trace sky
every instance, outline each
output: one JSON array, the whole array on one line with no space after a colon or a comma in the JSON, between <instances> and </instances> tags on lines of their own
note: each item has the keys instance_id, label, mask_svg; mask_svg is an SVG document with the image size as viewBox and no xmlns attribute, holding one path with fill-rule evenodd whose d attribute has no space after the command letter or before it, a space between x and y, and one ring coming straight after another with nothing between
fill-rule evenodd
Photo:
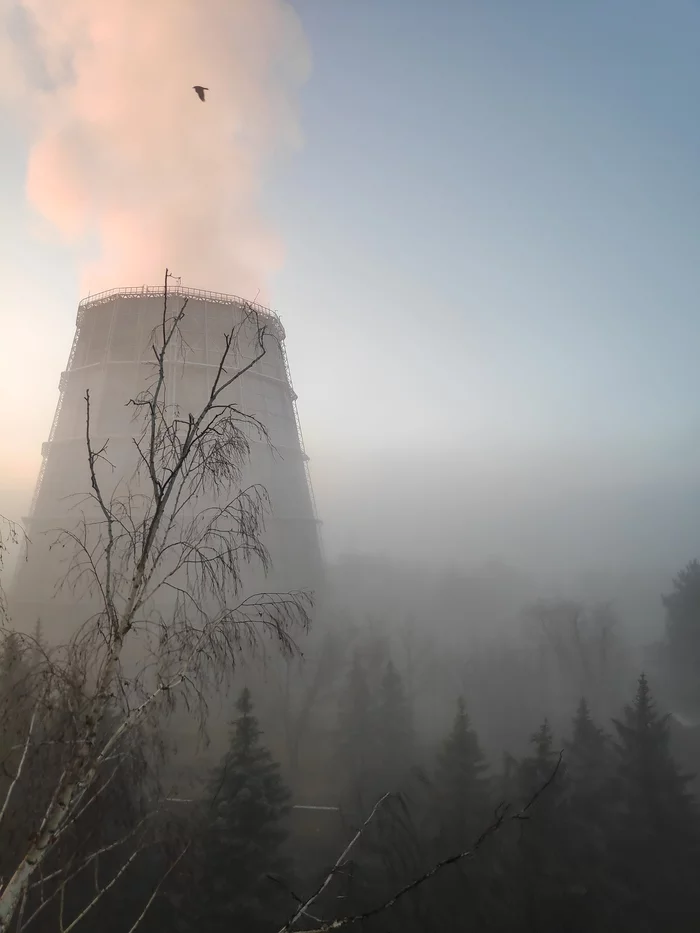
<instances>
[{"instance_id":1,"label":"sky","mask_svg":"<svg viewBox=\"0 0 700 933\"><path fill-rule=\"evenodd\" d=\"M238 227L212 246L214 257L239 249L231 263L245 294L258 290L281 314L328 550L363 549L414 556L422 548L460 561L494 554L519 562L677 564L698 552L700 433L697 296L700 291L700 6L693 2L509 0L296 0L294 25L280 0L265 0L270 18L250 41L218 45L211 71L227 89L218 103L213 77L205 119L188 97L158 134L186 135L187 121L206 119L207 156L195 147L181 158L211 159L212 139L237 161L206 163L206 177L226 189L244 171L246 192L230 191ZM55 205L79 182L83 209L110 212L122 184L93 139L92 164L51 156L56 116L0 100L0 264L4 283L0 351L0 508L29 499L72 337L77 302L102 235L119 254L118 273L128 274L132 260L113 224L87 226L78 243ZM193 265L185 284L211 288L219 268ZM203 69L213 31L196 35L192 66ZM32 51L14 18L10 39L19 62ZM219 118L231 127L233 105L245 148L217 129ZM158 86L133 115L147 129ZM180 74L176 66L163 74L173 108ZM284 73L273 87L259 60ZM99 182L84 180L85 164L100 166ZM44 169L54 173L49 194L40 185ZM165 205L169 189L149 177ZM101 284L111 271L109 261L96 271ZM200 79L183 77L182 95ZM102 109L80 111L87 123Z\"/></svg>"}]
</instances>

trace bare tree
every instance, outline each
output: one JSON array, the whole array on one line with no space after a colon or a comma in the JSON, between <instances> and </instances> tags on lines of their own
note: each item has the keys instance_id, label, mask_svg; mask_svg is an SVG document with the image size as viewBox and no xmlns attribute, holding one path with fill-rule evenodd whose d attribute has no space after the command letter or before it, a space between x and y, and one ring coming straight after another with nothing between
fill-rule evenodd
<instances>
[{"instance_id":1,"label":"bare tree","mask_svg":"<svg viewBox=\"0 0 700 933\"><path fill-rule=\"evenodd\" d=\"M559 680L571 688L572 698L584 696L595 705L601 706L605 713L611 712L618 699L613 688L625 661L618 633L619 624L611 605L606 603L589 606L570 600L550 600L537 603L526 610L526 619L541 635L543 648L555 661Z\"/></svg>"},{"instance_id":2,"label":"bare tree","mask_svg":"<svg viewBox=\"0 0 700 933\"><path fill-rule=\"evenodd\" d=\"M145 389L130 402L134 419L133 446L138 465L132 476L115 479L107 445L93 441L91 398L85 395L85 438L90 490L78 500L75 527L60 530L55 543L70 556L64 585L73 589L76 606L90 606L89 617L76 622L76 629L62 645L44 648L25 636L20 639L25 658L33 658L25 677L29 702L22 739L11 747L12 766L0 809L0 832L15 800L24 799L31 779L32 813L12 847L16 855L0 883L0 931L24 928L43 903L48 865L54 873L54 896L62 905L67 882L117 846L107 842L65 861L56 856L78 824L135 760L148 766L148 752L166 716L181 699L206 727L207 695L231 674L243 649L255 649L265 635L287 656L295 653L294 631L308 627L311 597L303 592L243 595L246 564L268 570L271 560L262 539L269 500L262 485L242 485L251 433L270 443L264 425L233 402L232 386L261 361L276 333L252 307L247 307L240 323L227 333L210 389L195 412L182 412L170 403L169 377L184 348L180 327L188 302L172 310L166 270L162 319L152 336L153 375ZM128 838L124 857L71 920L61 916L60 929L66 933L115 885L149 839L144 835L152 817L146 813ZM242 339L251 342L255 348L253 359L241 360Z\"/></svg>"}]
</instances>

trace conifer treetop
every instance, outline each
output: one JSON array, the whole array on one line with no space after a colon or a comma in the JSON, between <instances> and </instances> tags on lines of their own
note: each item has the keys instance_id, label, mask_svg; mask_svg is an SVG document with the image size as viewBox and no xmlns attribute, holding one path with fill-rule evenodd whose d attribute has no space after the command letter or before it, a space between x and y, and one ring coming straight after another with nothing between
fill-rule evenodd
<instances>
[{"instance_id":1,"label":"conifer treetop","mask_svg":"<svg viewBox=\"0 0 700 933\"><path fill-rule=\"evenodd\" d=\"M239 928L250 933L260 933L273 928L281 908L281 890L269 881L269 875L284 877L290 866L280 850L287 836L284 820L289 810L290 793L281 776L279 766L261 739L262 733L255 716L251 692L245 687L237 698L236 707L240 715L233 721L229 748L221 763L211 775L200 857L201 882L187 909L187 927L193 933L204 930L216 933Z\"/></svg>"},{"instance_id":2,"label":"conifer treetop","mask_svg":"<svg viewBox=\"0 0 700 933\"><path fill-rule=\"evenodd\" d=\"M643 671L638 680L634 701L632 705L626 705L624 709L624 723L614 718L613 723L621 737L630 736L633 732L642 735L646 732L653 732L658 739L667 742L669 737L668 728L669 714L660 715L657 710L646 675Z\"/></svg>"},{"instance_id":3,"label":"conifer treetop","mask_svg":"<svg viewBox=\"0 0 700 933\"><path fill-rule=\"evenodd\" d=\"M236 708L240 711L243 716L248 716L252 714L253 708L251 692L248 687L244 687L236 703Z\"/></svg>"},{"instance_id":4,"label":"conifer treetop","mask_svg":"<svg viewBox=\"0 0 700 933\"><path fill-rule=\"evenodd\" d=\"M579 749L586 746L605 744L606 738L604 731L595 723L592 717L589 705L585 697L582 697L577 708L573 721L572 739L568 746L573 749Z\"/></svg>"},{"instance_id":5,"label":"conifer treetop","mask_svg":"<svg viewBox=\"0 0 700 933\"><path fill-rule=\"evenodd\" d=\"M457 701L457 709L451 730L444 742L438 757L438 771L444 778L450 773L465 783L475 781L488 769L476 733L471 725L464 698L460 696Z\"/></svg>"},{"instance_id":6,"label":"conifer treetop","mask_svg":"<svg viewBox=\"0 0 700 933\"><path fill-rule=\"evenodd\" d=\"M549 722L546 717L537 731L533 733L530 740L535 749L537 758L548 759L551 757L553 749L553 736Z\"/></svg>"}]
</instances>

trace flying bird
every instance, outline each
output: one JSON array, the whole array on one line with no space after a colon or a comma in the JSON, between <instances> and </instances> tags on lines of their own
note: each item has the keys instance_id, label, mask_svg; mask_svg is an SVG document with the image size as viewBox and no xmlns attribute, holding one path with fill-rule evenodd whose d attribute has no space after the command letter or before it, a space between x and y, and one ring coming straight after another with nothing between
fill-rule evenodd
<instances>
[{"instance_id":1,"label":"flying bird","mask_svg":"<svg viewBox=\"0 0 700 933\"><path fill-rule=\"evenodd\" d=\"M205 91L209 90L208 88L200 86L193 86L193 88L202 102L206 101L205 100Z\"/></svg>"}]
</instances>

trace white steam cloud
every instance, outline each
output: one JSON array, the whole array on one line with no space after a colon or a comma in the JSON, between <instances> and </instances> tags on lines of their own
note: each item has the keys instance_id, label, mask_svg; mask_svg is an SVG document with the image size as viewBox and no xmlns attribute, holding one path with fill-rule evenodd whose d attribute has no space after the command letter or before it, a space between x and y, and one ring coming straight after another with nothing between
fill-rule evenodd
<instances>
[{"instance_id":1,"label":"white steam cloud","mask_svg":"<svg viewBox=\"0 0 700 933\"><path fill-rule=\"evenodd\" d=\"M18 114L24 114L30 139L26 194L33 208L87 255L97 247L99 257L84 261L82 284L83 291L159 281L167 264L186 284L253 296L283 260L282 244L265 223L260 207L261 187L270 161L301 142L296 106L299 89L310 71L307 48L297 15L285 0L18 0L0 0L4 31L0 45L0 79ZM206 104L200 102L191 86L200 84L210 88Z\"/></svg>"}]
</instances>

